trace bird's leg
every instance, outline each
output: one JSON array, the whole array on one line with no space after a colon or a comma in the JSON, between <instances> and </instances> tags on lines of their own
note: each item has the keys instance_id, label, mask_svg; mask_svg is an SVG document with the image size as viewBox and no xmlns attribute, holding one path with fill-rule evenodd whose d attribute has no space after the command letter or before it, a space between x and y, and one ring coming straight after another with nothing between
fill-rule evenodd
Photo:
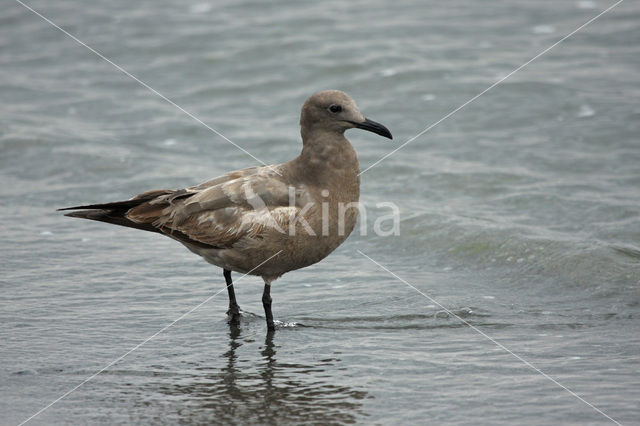
<instances>
[{"instance_id":1,"label":"bird's leg","mask_svg":"<svg viewBox=\"0 0 640 426\"><path fill-rule=\"evenodd\" d=\"M265 281L264 291L263 292L262 301L265 313L267 324L268 330L271 331L275 330L275 326L273 318L272 309L271 311L272 300L270 294L270 287L271 287L270 283Z\"/></svg>"},{"instance_id":2,"label":"bird's leg","mask_svg":"<svg viewBox=\"0 0 640 426\"><path fill-rule=\"evenodd\" d=\"M228 293L229 297L229 308L227 313L231 318L232 321L237 321L240 316L240 308L236 301L236 299L232 281L231 276L231 271L224 269L223 272L227 286Z\"/></svg>"}]
</instances>

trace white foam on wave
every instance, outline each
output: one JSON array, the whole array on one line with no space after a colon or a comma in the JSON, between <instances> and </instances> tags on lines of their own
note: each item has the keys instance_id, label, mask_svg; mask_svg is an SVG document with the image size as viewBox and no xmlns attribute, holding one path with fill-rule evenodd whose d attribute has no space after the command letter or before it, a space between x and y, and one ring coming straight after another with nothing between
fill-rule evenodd
<instances>
[{"instance_id":1,"label":"white foam on wave","mask_svg":"<svg viewBox=\"0 0 640 426\"><path fill-rule=\"evenodd\" d=\"M194 4L189 7L189 12L195 14L202 14L207 13L211 11L213 7L211 4L207 3L196 3L198 4Z\"/></svg>"},{"instance_id":2,"label":"white foam on wave","mask_svg":"<svg viewBox=\"0 0 640 426\"><path fill-rule=\"evenodd\" d=\"M576 2L576 6L580 9L594 9L598 6L597 5L595 1L587 0L581 0Z\"/></svg>"},{"instance_id":3,"label":"white foam on wave","mask_svg":"<svg viewBox=\"0 0 640 426\"><path fill-rule=\"evenodd\" d=\"M398 73L397 72L396 70L392 68L388 68L381 71L380 74L384 77L389 77L394 75Z\"/></svg>"},{"instance_id":4,"label":"white foam on wave","mask_svg":"<svg viewBox=\"0 0 640 426\"><path fill-rule=\"evenodd\" d=\"M277 320L274 320L274 324L278 327L283 328L290 328L297 327L299 323L295 322L285 322Z\"/></svg>"},{"instance_id":5,"label":"white foam on wave","mask_svg":"<svg viewBox=\"0 0 640 426\"><path fill-rule=\"evenodd\" d=\"M532 28L533 33L536 34L550 34L556 32L555 27L554 27L550 25L537 25Z\"/></svg>"},{"instance_id":6,"label":"white foam on wave","mask_svg":"<svg viewBox=\"0 0 640 426\"><path fill-rule=\"evenodd\" d=\"M586 105L581 105L579 110L577 114L577 117L581 118L590 117L594 115L595 115L595 110L588 105L584 104Z\"/></svg>"}]
</instances>

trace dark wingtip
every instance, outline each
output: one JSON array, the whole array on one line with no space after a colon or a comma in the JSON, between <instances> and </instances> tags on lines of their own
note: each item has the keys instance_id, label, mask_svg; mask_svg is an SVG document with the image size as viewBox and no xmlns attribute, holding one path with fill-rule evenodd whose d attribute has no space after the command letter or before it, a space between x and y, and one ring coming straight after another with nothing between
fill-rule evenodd
<instances>
[{"instance_id":1,"label":"dark wingtip","mask_svg":"<svg viewBox=\"0 0 640 426\"><path fill-rule=\"evenodd\" d=\"M69 212L64 214L64 216L68 217L81 218L92 219L95 215L96 211L75 211L73 212ZM61 210L66 210L64 209L58 209Z\"/></svg>"},{"instance_id":2,"label":"dark wingtip","mask_svg":"<svg viewBox=\"0 0 640 426\"><path fill-rule=\"evenodd\" d=\"M147 200L148 199L139 198L137 199L133 199L122 201L113 202L96 204L84 205L62 208L57 209L57 211L74 210L105 210L124 209L128 209L134 207Z\"/></svg>"},{"instance_id":3,"label":"dark wingtip","mask_svg":"<svg viewBox=\"0 0 640 426\"><path fill-rule=\"evenodd\" d=\"M91 205L87 205L85 206L75 206L71 207L61 208L56 209L56 211L57 211L79 210L93 209L97 208Z\"/></svg>"}]
</instances>

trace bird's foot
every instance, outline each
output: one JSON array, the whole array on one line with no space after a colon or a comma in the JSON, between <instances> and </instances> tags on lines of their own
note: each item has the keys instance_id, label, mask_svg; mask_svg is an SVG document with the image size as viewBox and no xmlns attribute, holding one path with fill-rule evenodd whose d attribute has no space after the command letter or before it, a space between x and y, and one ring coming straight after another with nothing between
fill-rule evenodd
<instances>
[{"instance_id":1,"label":"bird's foot","mask_svg":"<svg viewBox=\"0 0 640 426\"><path fill-rule=\"evenodd\" d=\"M239 305L235 304L230 304L227 313L228 317L231 322L236 322L240 321L241 313Z\"/></svg>"},{"instance_id":2,"label":"bird's foot","mask_svg":"<svg viewBox=\"0 0 640 426\"><path fill-rule=\"evenodd\" d=\"M276 330L275 323L272 321L268 321L267 319L267 328L268 332L274 332Z\"/></svg>"}]
</instances>

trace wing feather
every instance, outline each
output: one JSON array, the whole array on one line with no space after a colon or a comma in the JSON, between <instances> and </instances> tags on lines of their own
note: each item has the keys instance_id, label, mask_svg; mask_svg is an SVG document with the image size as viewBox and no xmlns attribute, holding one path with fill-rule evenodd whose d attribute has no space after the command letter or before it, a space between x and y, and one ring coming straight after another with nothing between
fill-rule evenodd
<instances>
[{"instance_id":1,"label":"wing feather","mask_svg":"<svg viewBox=\"0 0 640 426\"><path fill-rule=\"evenodd\" d=\"M287 229L289 221L294 218L298 208L294 206L289 206L290 190L287 184L272 169L265 167L257 167L230 173L196 186L169 194L162 194L131 209L126 213L126 218L139 224L150 224L169 236L174 232L178 232L190 239L201 243L217 247L228 248L246 238L259 238L270 228Z\"/></svg>"}]
</instances>

